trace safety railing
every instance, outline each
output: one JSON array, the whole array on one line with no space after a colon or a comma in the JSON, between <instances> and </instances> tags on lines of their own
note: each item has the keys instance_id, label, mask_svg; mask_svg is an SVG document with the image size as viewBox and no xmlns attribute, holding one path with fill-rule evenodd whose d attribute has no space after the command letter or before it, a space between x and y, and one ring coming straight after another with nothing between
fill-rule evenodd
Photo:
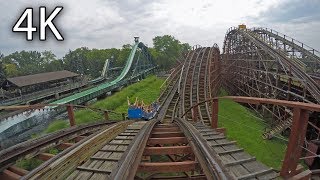
<instances>
[{"instance_id":1,"label":"safety railing","mask_svg":"<svg viewBox=\"0 0 320 180\"><path fill-rule=\"evenodd\" d=\"M318 173L318 170L314 171L299 169L298 166L299 161L303 159L309 159L317 157L320 157L316 152L312 152L304 147L305 139L306 138L307 126L310 125L320 132L320 128L308 121L310 112L320 112L320 105L318 104L307 103L291 101L273 99L261 98L250 97L232 96L226 96L222 97L218 97L205 100L195 104L186 111L181 117L185 116L187 112L191 110L196 111L196 108L201 104L208 102L212 102L212 117L211 128L218 128L218 123L219 99L230 99L236 102L243 103L253 104L257 105L266 104L284 106L293 109L293 120L292 125L284 161L280 172L280 176L287 178L293 177L294 178L310 178L312 173ZM303 148L309 153L306 157L301 157ZM193 119L195 122L197 116L194 116Z\"/></svg>"},{"instance_id":2,"label":"safety railing","mask_svg":"<svg viewBox=\"0 0 320 180\"><path fill-rule=\"evenodd\" d=\"M109 116L111 113L114 114L118 115L122 117L122 121L126 119L126 113L121 113L110 110L106 110L104 109L87 106L70 104L36 104L34 105L30 105L10 106L0 106L0 110L30 110L43 109L51 107L66 107L68 115L70 126L75 126L76 124L74 110L76 108L84 109L88 109L99 113L103 113L104 119L105 121L109 120Z\"/></svg>"},{"instance_id":3,"label":"safety railing","mask_svg":"<svg viewBox=\"0 0 320 180\"><path fill-rule=\"evenodd\" d=\"M279 36L287 40L288 41L293 43L307 50L313 54L319 57L320 57L320 52L317 50L291 37L277 31L269 28L257 27L259 28L254 28L251 30L264 30L270 32Z\"/></svg>"}]
</instances>

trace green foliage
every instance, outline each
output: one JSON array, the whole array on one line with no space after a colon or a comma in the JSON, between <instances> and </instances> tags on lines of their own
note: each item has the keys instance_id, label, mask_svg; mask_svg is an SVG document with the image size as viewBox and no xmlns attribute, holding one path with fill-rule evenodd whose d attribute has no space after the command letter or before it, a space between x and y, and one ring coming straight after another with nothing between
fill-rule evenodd
<instances>
[{"instance_id":1,"label":"green foliage","mask_svg":"<svg viewBox=\"0 0 320 180\"><path fill-rule=\"evenodd\" d=\"M166 35L162 36L157 36L153 38L153 42L154 48L151 48L150 51L156 62L160 67L162 69L167 69L172 67L182 54L182 53L191 49L191 46L187 43L181 43L180 41L169 35Z\"/></svg>"},{"instance_id":2,"label":"green foliage","mask_svg":"<svg viewBox=\"0 0 320 180\"><path fill-rule=\"evenodd\" d=\"M57 155L59 152L60 151L56 148L50 148L48 151L49 154Z\"/></svg>"},{"instance_id":3,"label":"green foliage","mask_svg":"<svg viewBox=\"0 0 320 180\"><path fill-rule=\"evenodd\" d=\"M43 161L36 158L32 158L30 159L21 159L16 162L16 166L26 170L30 171L37 167L41 164L43 163Z\"/></svg>"},{"instance_id":4,"label":"green foliage","mask_svg":"<svg viewBox=\"0 0 320 180\"><path fill-rule=\"evenodd\" d=\"M250 154L256 158L263 163L276 169L280 169L285 152L286 148L286 143L282 140L275 138L271 140L263 140L262 135L266 126L262 120L254 116L249 110L237 103L229 99L220 99L219 102L219 127L225 127L227 130L227 137L232 140L236 140L238 145L246 150ZM225 91L220 92L220 96L224 96L227 95Z\"/></svg>"},{"instance_id":5,"label":"green foliage","mask_svg":"<svg viewBox=\"0 0 320 180\"><path fill-rule=\"evenodd\" d=\"M56 131L62 129L69 127L69 125L68 121L64 120L57 120L53 122L47 127L47 130L46 128L45 133L51 133Z\"/></svg>"},{"instance_id":6,"label":"green foliage","mask_svg":"<svg viewBox=\"0 0 320 180\"><path fill-rule=\"evenodd\" d=\"M0 52L0 56L1 61L0 66L0 75L3 74L3 76L8 77L22 76L26 75L46 72L57 71L65 69L76 73L86 75L92 79L99 77L103 68L106 59L109 59L111 67L123 67L130 53L132 45L128 44L124 44L121 49L112 48L110 49L90 49L87 47L78 48L74 50L70 50L63 58L59 59L50 51L39 52L37 51L18 51L5 56ZM180 41L169 35L162 36L158 36L153 39L154 48L149 48L150 52L155 60L156 64L162 69L168 69L172 67L183 52L190 50L191 46L187 43L181 43ZM1 67L5 68L2 71Z\"/></svg>"},{"instance_id":7,"label":"green foliage","mask_svg":"<svg viewBox=\"0 0 320 180\"><path fill-rule=\"evenodd\" d=\"M19 72L17 68L17 65L13 63L7 63L9 64L4 64L4 71L7 77L11 77L18 76Z\"/></svg>"}]
</instances>

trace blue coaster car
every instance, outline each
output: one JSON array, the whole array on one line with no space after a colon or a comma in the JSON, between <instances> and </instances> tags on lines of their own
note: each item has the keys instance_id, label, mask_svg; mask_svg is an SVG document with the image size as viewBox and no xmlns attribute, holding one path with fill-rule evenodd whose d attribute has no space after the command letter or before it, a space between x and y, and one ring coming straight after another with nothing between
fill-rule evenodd
<instances>
[{"instance_id":1,"label":"blue coaster car","mask_svg":"<svg viewBox=\"0 0 320 180\"><path fill-rule=\"evenodd\" d=\"M141 108L131 107L129 107L128 110L128 118L131 119L141 119L143 114L143 112Z\"/></svg>"},{"instance_id":2,"label":"blue coaster car","mask_svg":"<svg viewBox=\"0 0 320 180\"><path fill-rule=\"evenodd\" d=\"M152 103L151 105L153 109L151 112L147 112L140 108L134 106L130 106L128 109L128 119L141 119L148 120L153 119L160 107L157 103Z\"/></svg>"}]
</instances>

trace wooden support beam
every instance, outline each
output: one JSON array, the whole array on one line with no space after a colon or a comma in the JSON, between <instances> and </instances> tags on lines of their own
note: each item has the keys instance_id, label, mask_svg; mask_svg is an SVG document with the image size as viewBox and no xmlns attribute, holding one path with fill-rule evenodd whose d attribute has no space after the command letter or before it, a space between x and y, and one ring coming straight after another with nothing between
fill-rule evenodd
<instances>
[{"instance_id":1,"label":"wooden support beam","mask_svg":"<svg viewBox=\"0 0 320 180\"><path fill-rule=\"evenodd\" d=\"M307 180L311 179L311 174L312 172L308 169L290 178L289 180Z\"/></svg>"},{"instance_id":2,"label":"wooden support beam","mask_svg":"<svg viewBox=\"0 0 320 180\"><path fill-rule=\"evenodd\" d=\"M219 102L218 99L213 99L212 102L212 116L211 120L212 118L211 127L213 128L217 128L218 126L218 108L219 110L218 106Z\"/></svg>"},{"instance_id":3,"label":"wooden support beam","mask_svg":"<svg viewBox=\"0 0 320 180\"><path fill-rule=\"evenodd\" d=\"M29 173L30 172L26 170L13 165L14 166L11 166L7 169L10 171L21 176L23 176Z\"/></svg>"},{"instance_id":4,"label":"wooden support beam","mask_svg":"<svg viewBox=\"0 0 320 180\"><path fill-rule=\"evenodd\" d=\"M104 111L104 117L107 122L109 120L109 116L108 111Z\"/></svg>"},{"instance_id":5,"label":"wooden support beam","mask_svg":"<svg viewBox=\"0 0 320 180\"><path fill-rule=\"evenodd\" d=\"M192 153L192 150L190 146L169 146L165 147L146 147L144 151L143 155L160 155L177 154L187 154Z\"/></svg>"},{"instance_id":6,"label":"wooden support beam","mask_svg":"<svg viewBox=\"0 0 320 180\"><path fill-rule=\"evenodd\" d=\"M76 138L75 136L75 141L78 142L87 137L88 136L77 136Z\"/></svg>"},{"instance_id":7,"label":"wooden support beam","mask_svg":"<svg viewBox=\"0 0 320 180\"><path fill-rule=\"evenodd\" d=\"M75 144L71 143L63 143L59 145L58 144L58 148L62 150L66 149L72 146L73 145Z\"/></svg>"},{"instance_id":8,"label":"wooden support beam","mask_svg":"<svg viewBox=\"0 0 320 180\"><path fill-rule=\"evenodd\" d=\"M167 138L149 138L147 144L151 145L160 144L171 144L184 143L188 143L188 139L187 141L186 137L169 137Z\"/></svg>"},{"instance_id":9,"label":"wooden support beam","mask_svg":"<svg viewBox=\"0 0 320 180\"><path fill-rule=\"evenodd\" d=\"M242 180L247 179L256 178L254 177L261 175L259 176L275 171L271 168L269 169L267 169L252 173L238 177L237 178L238 180Z\"/></svg>"},{"instance_id":10,"label":"wooden support beam","mask_svg":"<svg viewBox=\"0 0 320 180\"><path fill-rule=\"evenodd\" d=\"M223 133L225 136L226 130L226 128L216 128L215 130L220 133Z\"/></svg>"},{"instance_id":11,"label":"wooden support beam","mask_svg":"<svg viewBox=\"0 0 320 180\"><path fill-rule=\"evenodd\" d=\"M175 132L180 131L180 128L178 127L156 127L152 129L152 132Z\"/></svg>"},{"instance_id":12,"label":"wooden support beam","mask_svg":"<svg viewBox=\"0 0 320 180\"><path fill-rule=\"evenodd\" d=\"M46 153L40 153L38 156L39 159L45 161L46 161L50 159L55 156L54 154Z\"/></svg>"},{"instance_id":13,"label":"wooden support beam","mask_svg":"<svg viewBox=\"0 0 320 180\"><path fill-rule=\"evenodd\" d=\"M151 138L159 138L174 137L184 137L184 132L183 134L180 130L179 132L156 132L151 134Z\"/></svg>"},{"instance_id":14,"label":"wooden support beam","mask_svg":"<svg viewBox=\"0 0 320 180\"><path fill-rule=\"evenodd\" d=\"M195 123L197 121L198 117L198 106L193 106L192 111L192 119Z\"/></svg>"},{"instance_id":15,"label":"wooden support beam","mask_svg":"<svg viewBox=\"0 0 320 180\"><path fill-rule=\"evenodd\" d=\"M309 111L298 108L294 108L293 113L293 122L290 135L286 153L285 158L283 162L280 174L282 177L287 178L294 176L296 174L296 170L302 150L302 146L303 146L307 128L309 116Z\"/></svg>"},{"instance_id":16,"label":"wooden support beam","mask_svg":"<svg viewBox=\"0 0 320 180\"><path fill-rule=\"evenodd\" d=\"M74 111L73 110L73 106L72 105L68 105L67 108L68 116L70 124L70 126L75 126L76 125L75 120Z\"/></svg>"},{"instance_id":17,"label":"wooden support beam","mask_svg":"<svg viewBox=\"0 0 320 180\"><path fill-rule=\"evenodd\" d=\"M9 180L17 180L21 178L22 176L19 175L13 172L6 169L7 170L5 170L2 172L0 172L0 179Z\"/></svg>"},{"instance_id":18,"label":"wooden support beam","mask_svg":"<svg viewBox=\"0 0 320 180\"><path fill-rule=\"evenodd\" d=\"M138 172L153 172L162 173L177 172L181 172L194 171L196 168L197 162L193 161L185 161L181 162L166 162L152 163L146 162L140 163L139 167L138 168Z\"/></svg>"},{"instance_id":19,"label":"wooden support beam","mask_svg":"<svg viewBox=\"0 0 320 180\"><path fill-rule=\"evenodd\" d=\"M165 123L161 124L158 124L154 127L156 128L161 127L179 127L175 124L172 124Z\"/></svg>"}]
</instances>

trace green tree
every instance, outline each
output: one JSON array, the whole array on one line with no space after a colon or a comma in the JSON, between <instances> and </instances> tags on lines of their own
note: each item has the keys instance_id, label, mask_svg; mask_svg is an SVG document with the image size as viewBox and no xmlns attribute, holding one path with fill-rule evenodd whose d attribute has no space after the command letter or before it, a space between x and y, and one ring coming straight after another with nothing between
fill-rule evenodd
<instances>
[{"instance_id":1,"label":"green tree","mask_svg":"<svg viewBox=\"0 0 320 180\"><path fill-rule=\"evenodd\" d=\"M0 84L1 84L5 81L6 77L4 67L3 66L2 59L4 56L0 51Z\"/></svg>"},{"instance_id":2,"label":"green tree","mask_svg":"<svg viewBox=\"0 0 320 180\"><path fill-rule=\"evenodd\" d=\"M67 70L80 74L84 74L85 72L84 62L86 58L86 53L90 50L86 47L80 47L82 48L77 48L77 49L73 51L69 50L69 52L63 57L64 67Z\"/></svg>"},{"instance_id":3,"label":"green tree","mask_svg":"<svg viewBox=\"0 0 320 180\"><path fill-rule=\"evenodd\" d=\"M12 63L7 63L9 64L5 64L4 67L5 67L4 71L7 77L14 77L19 75L19 72L17 68L17 65Z\"/></svg>"},{"instance_id":4,"label":"green tree","mask_svg":"<svg viewBox=\"0 0 320 180\"><path fill-rule=\"evenodd\" d=\"M162 36L157 36L153 39L153 43L154 47L155 48L151 49L151 53L154 57L156 62L160 67L162 69L167 69L172 67L175 63L177 59L181 57L182 53L191 49L190 45L187 43L181 43L180 41L169 35L166 35Z\"/></svg>"}]
</instances>

